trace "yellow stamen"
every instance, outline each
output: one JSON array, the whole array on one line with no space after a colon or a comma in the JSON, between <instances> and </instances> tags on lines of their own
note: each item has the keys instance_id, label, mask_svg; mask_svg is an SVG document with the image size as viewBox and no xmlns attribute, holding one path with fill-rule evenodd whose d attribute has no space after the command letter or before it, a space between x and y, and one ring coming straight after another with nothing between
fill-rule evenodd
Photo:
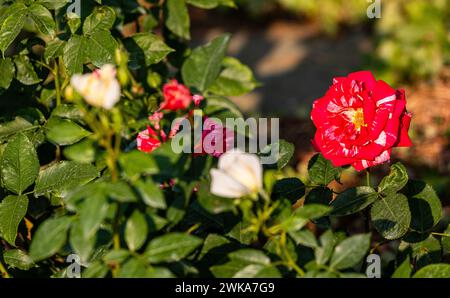
<instances>
[{"instance_id":1,"label":"yellow stamen","mask_svg":"<svg viewBox=\"0 0 450 298\"><path fill-rule=\"evenodd\" d=\"M365 127L368 125L364 123L364 113L362 108L355 109L350 121L354 124L356 130L359 131L360 131L361 127Z\"/></svg>"}]
</instances>

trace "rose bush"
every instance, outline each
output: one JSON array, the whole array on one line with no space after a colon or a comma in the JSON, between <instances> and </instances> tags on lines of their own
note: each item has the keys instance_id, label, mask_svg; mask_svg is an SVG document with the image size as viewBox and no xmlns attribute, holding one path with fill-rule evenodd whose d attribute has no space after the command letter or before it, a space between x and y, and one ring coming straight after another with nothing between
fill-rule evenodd
<instances>
[{"instance_id":1,"label":"rose bush","mask_svg":"<svg viewBox=\"0 0 450 298\"><path fill-rule=\"evenodd\" d=\"M424 182L409 179L406 168L400 163L392 164L390 173L375 185L356 186L338 193L332 186L347 169L341 165L352 164L359 169L374 165L385 151L400 145L409 145L407 133L410 116L405 112L405 96L365 72L339 79L313 109L313 119L319 131L314 141L321 152L310 159L306 177L287 177L285 169L293 155L293 145L281 139L252 155L232 148L228 133L232 128L215 123L214 119L243 118L242 112L226 97L244 94L259 86L249 68L226 54L230 37L227 33L191 50L188 46L190 36L188 6L203 8L234 7L234 1L173 0L140 2L130 1L83 1L81 16L69 11L68 1L2 1L0 17L1 120L0 129L0 271L3 277L69 277L75 274L67 260L76 259L84 277L365 277L365 257L371 252L383 254L382 244L389 240L391 257L382 268L382 276L407 277L449 276L449 264L438 264L449 251L448 223L441 219L442 205L433 188ZM176 153L172 146L184 123L192 123L197 109L201 110L204 127L199 138L214 148L201 145L198 153ZM351 214L366 222L366 229L357 231L338 224L340 217ZM275 164L262 166L260 159L271 152L278 152ZM138 31L127 35L123 29L132 22ZM197 142L188 143L193 147L200 146Z\"/></svg>"}]
</instances>

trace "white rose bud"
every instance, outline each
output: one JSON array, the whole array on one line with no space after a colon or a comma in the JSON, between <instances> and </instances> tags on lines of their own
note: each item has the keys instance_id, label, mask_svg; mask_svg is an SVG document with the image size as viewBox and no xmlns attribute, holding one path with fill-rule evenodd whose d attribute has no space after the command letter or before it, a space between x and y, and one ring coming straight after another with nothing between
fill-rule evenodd
<instances>
[{"instance_id":1,"label":"white rose bud","mask_svg":"<svg viewBox=\"0 0 450 298\"><path fill-rule=\"evenodd\" d=\"M120 85L116 77L116 70L114 66L109 64L107 64L90 74L78 75L74 75L71 79L71 85L90 105L110 110L120 99L121 93Z\"/></svg>"},{"instance_id":2,"label":"white rose bud","mask_svg":"<svg viewBox=\"0 0 450 298\"><path fill-rule=\"evenodd\" d=\"M218 169L211 169L211 193L218 196L230 198L237 198L249 195L256 194L262 187L262 176L263 170L259 159L256 155L245 153L237 149L233 149L225 153L219 158Z\"/></svg>"}]
</instances>

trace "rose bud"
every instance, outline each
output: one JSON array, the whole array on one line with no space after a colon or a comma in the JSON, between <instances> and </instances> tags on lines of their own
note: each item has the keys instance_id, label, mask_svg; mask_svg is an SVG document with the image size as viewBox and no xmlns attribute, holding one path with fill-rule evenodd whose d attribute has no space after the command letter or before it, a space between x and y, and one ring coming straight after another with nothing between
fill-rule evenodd
<instances>
[{"instance_id":1,"label":"rose bud","mask_svg":"<svg viewBox=\"0 0 450 298\"><path fill-rule=\"evenodd\" d=\"M137 139L137 149L143 152L149 153L157 149L161 145L161 141L158 138L158 136L156 132L149 126L147 126L149 127L145 130L139 133Z\"/></svg>"},{"instance_id":2,"label":"rose bud","mask_svg":"<svg viewBox=\"0 0 450 298\"><path fill-rule=\"evenodd\" d=\"M191 104L192 100L192 96L189 89L185 85L179 84L176 80L172 80L163 86L163 94L164 100L161 105L161 109L176 111L176 110L185 109Z\"/></svg>"}]
</instances>

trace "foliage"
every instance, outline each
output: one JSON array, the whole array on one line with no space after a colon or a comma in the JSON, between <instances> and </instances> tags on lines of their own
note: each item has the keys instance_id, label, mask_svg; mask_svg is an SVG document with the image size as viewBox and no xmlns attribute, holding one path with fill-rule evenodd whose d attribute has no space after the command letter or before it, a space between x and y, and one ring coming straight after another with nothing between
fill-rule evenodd
<instances>
[{"instance_id":1,"label":"foliage","mask_svg":"<svg viewBox=\"0 0 450 298\"><path fill-rule=\"evenodd\" d=\"M385 239L401 239L396 274L417 277L448 277L448 266L440 263L444 247L448 251L448 232L437 233L442 209L440 201L431 186L408 178L405 168L400 164L393 164L391 173L383 179L378 187L360 186L335 195L329 184L339 179L343 168L336 168L320 155L313 157L309 165L309 182L294 178L266 180L264 189L254 196L232 199L217 197L209 191L211 179L208 171L218 163L213 156L173 152L169 140L150 154L136 151L136 135L149 125L148 115L156 111L163 96L163 85L174 77L205 97L200 106L209 115L241 118L240 111L225 97L245 93L258 86L251 71L237 60L225 55L230 36L226 34L192 50L186 44L190 37L188 5L208 9L220 6L235 6L232 0L205 1L189 0L147 1L146 5L133 1L83 1L81 16L67 12L67 1L4 1L0 13L1 83L0 157L1 162L0 221L1 250L0 269L3 277L18 276L67 277L70 269L67 257L72 254L78 255L84 277L364 277L364 261L371 248L376 250L375 233L370 229L361 234L351 235L332 229L331 221L337 217L370 210L371 224ZM68 86L73 74L90 73L97 67L115 63L122 90L121 101L110 110L90 106ZM293 155L293 145L281 139L275 172L286 166ZM136 19L140 20L137 32L125 38L122 29ZM168 118L185 115L180 111L171 111ZM169 122L163 122L160 129L170 132ZM313 233L309 228L313 222L321 233Z\"/></svg>"}]
</instances>

